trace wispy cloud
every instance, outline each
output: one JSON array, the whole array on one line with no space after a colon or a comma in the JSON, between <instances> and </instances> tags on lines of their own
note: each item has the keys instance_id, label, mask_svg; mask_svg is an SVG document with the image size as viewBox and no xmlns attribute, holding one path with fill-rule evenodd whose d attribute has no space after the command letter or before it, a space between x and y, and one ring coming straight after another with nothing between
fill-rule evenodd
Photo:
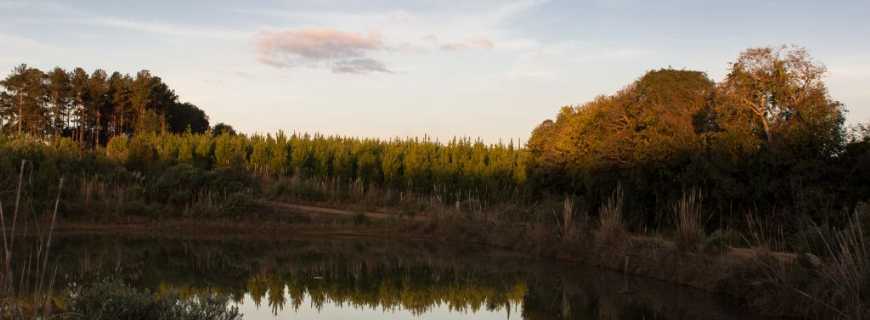
<instances>
[{"instance_id":1,"label":"wispy cloud","mask_svg":"<svg viewBox=\"0 0 870 320\"><path fill-rule=\"evenodd\" d=\"M357 59L344 60L336 61L332 66L332 71L336 73L342 73L361 74L373 72L379 72L392 73L382 62L369 58L361 58Z\"/></svg>"},{"instance_id":2,"label":"wispy cloud","mask_svg":"<svg viewBox=\"0 0 870 320\"><path fill-rule=\"evenodd\" d=\"M452 51L456 50L471 49L490 49L494 48L495 44L491 40L484 38L475 38L460 42L452 42L443 44L439 47L443 50Z\"/></svg>"},{"instance_id":3,"label":"wispy cloud","mask_svg":"<svg viewBox=\"0 0 870 320\"><path fill-rule=\"evenodd\" d=\"M164 21L136 19L125 17L101 15L82 10L75 6L47 1L31 1L27 2L17 1L0 1L0 8L6 8L20 10L26 10L30 12L41 12L45 14L39 17L19 18L11 20L15 22L50 24L55 25L59 23L64 24L73 24L100 27L116 30L124 30L154 34L166 36L183 37L232 39L245 39L250 37L250 32L207 26L169 23Z\"/></svg>"},{"instance_id":4,"label":"wispy cloud","mask_svg":"<svg viewBox=\"0 0 870 320\"><path fill-rule=\"evenodd\" d=\"M432 51L445 51L469 49L492 49L496 48L512 50L517 48L514 44L531 42L527 39L517 38L510 30L513 20L548 2L548 0L520 0L502 1L492 1L472 2L460 5L442 6L436 10L418 11L410 11L403 8L390 7L370 12L352 12L344 10L312 11L304 9L292 10L272 9L268 10L243 8L233 10L237 14L255 15L272 19L286 27L301 28L308 26L326 26L341 30L357 30L374 31L383 36L386 49L393 51L415 52Z\"/></svg>"},{"instance_id":5,"label":"wispy cloud","mask_svg":"<svg viewBox=\"0 0 870 320\"><path fill-rule=\"evenodd\" d=\"M329 28L304 28L295 30L273 31L262 31L255 38L258 61L271 66L284 68L300 66L317 67L326 67L337 73L352 73L359 74L375 72L391 72L383 63L368 56L369 54L386 48L380 36L374 33L364 34L341 31Z\"/></svg>"},{"instance_id":6,"label":"wispy cloud","mask_svg":"<svg viewBox=\"0 0 870 320\"><path fill-rule=\"evenodd\" d=\"M157 21L147 21L114 17L88 17L88 18L72 20L72 22L89 25L113 28L117 28L135 31L162 35L173 36L203 38L216 38L225 39L229 38L242 39L250 36L249 32L240 31L208 27L194 26L173 24Z\"/></svg>"}]
</instances>

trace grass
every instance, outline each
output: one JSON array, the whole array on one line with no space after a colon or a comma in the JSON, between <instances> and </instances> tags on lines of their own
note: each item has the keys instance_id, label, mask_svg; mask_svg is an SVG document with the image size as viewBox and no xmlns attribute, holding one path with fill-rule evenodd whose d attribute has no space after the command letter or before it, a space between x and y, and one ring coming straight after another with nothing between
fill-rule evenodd
<instances>
[{"instance_id":1,"label":"grass","mask_svg":"<svg viewBox=\"0 0 870 320\"><path fill-rule=\"evenodd\" d=\"M684 251L696 251L705 237L701 214L702 204L702 195L696 190L692 190L684 193L682 197L674 206L676 237L675 242L678 248Z\"/></svg>"},{"instance_id":2,"label":"grass","mask_svg":"<svg viewBox=\"0 0 870 320\"><path fill-rule=\"evenodd\" d=\"M60 178L57 197L54 202L53 209L50 213L47 229L40 230L38 219L34 216L33 226L35 238L28 236L27 221L22 221L25 226L24 232L20 232L16 230L19 223L25 169L28 162L22 161L20 167L14 207L12 213L12 219L7 232L6 217L3 203L0 200L0 232L2 232L4 265L0 277L0 308L0 315L4 318L32 318L45 317L51 308L51 296L55 275L57 271L50 263L52 237L57 220L57 216L64 179ZM24 257L13 259L16 249L16 241L19 237L17 244L21 246L23 241L34 238L36 242L29 246L30 252Z\"/></svg>"},{"instance_id":3,"label":"grass","mask_svg":"<svg viewBox=\"0 0 870 320\"><path fill-rule=\"evenodd\" d=\"M682 273L691 276L707 272L706 266L719 263L736 238L730 231L705 234L703 199L699 190L686 191L671 207L674 232L673 243L645 241L647 234L629 234L626 224L625 198L621 185L617 187L599 208L597 238L585 240L591 229L583 197L545 198L532 205L517 202L491 203L473 193L451 198L441 194L420 194L364 185L359 181L353 182L295 177L262 184L270 198L342 207L353 212L369 211L364 208L384 209L402 223L414 224L417 234L464 244L475 243L516 249L543 256L585 257L584 252L594 248L606 253L600 256L614 261L597 264L616 267L627 272L650 275L677 282L693 280L672 274ZM816 231L824 241L824 251L812 252L820 258L818 263L808 267L771 257L775 252L787 249L782 229L770 222L748 215L746 229L759 247L752 271L735 279L737 284L754 296L752 306L771 309L801 308L800 313L814 315L824 311L836 313L845 319L859 319L865 315L868 280L868 255L859 217L855 217L849 227L838 232ZM226 217L227 208L244 206L245 200L259 194L247 189L251 186L242 178L226 179L195 168L179 166L156 178L139 177L141 191L136 186L116 190L114 181L94 179L71 179L73 192L67 194L73 202L84 200L96 214L114 213L121 208L137 211L129 205L139 200L162 205L158 209L181 205L183 217ZM20 246L24 238L15 239L23 217L31 217L27 210L21 211L28 194L23 191L26 163L22 163L18 178L18 187L11 216L0 213L3 240L2 293L6 296L52 291L54 274L49 257L54 226L58 218L61 192L52 205L45 205L34 211L47 212L43 218L30 221L38 237L31 253L12 258L12 249ZM362 228L374 223L364 214L349 215L345 222ZM717 255L679 255L672 252L696 252L701 245L716 248ZM41 306L24 311L45 310L48 298L32 299L32 305ZM770 289L756 290L755 283L769 285ZM712 280L729 275L700 275ZM404 212L414 219L398 219ZM229 184L237 184L241 188L223 188ZM671 255L685 260L667 261ZM701 263L683 263L695 259ZM729 269L717 266L717 272ZM673 271L677 268L694 269ZM237 189L244 192L228 192Z\"/></svg>"},{"instance_id":4,"label":"grass","mask_svg":"<svg viewBox=\"0 0 870 320\"><path fill-rule=\"evenodd\" d=\"M830 257L821 267L819 274L825 285L824 290L811 294L824 301L829 301L825 304L838 307L846 318L853 319L864 319L868 306L864 300L868 287L868 276L870 276L870 255L861 223L860 213L856 212L852 220L846 228L837 234L827 246Z\"/></svg>"},{"instance_id":5,"label":"grass","mask_svg":"<svg viewBox=\"0 0 870 320\"><path fill-rule=\"evenodd\" d=\"M610 245L617 245L628 240L628 233L625 227L623 217L623 192L621 186L617 186L609 198L599 210L599 236L602 243Z\"/></svg>"},{"instance_id":6,"label":"grass","mask_svg":"<svg viewBox=\"0 0 870 320\"><path fill-rule=\"evenodd\" d=\"M772 315L783 316L788 315L792 316L797 315L810 318L822 318L852 320L865 319L868 314L868 295L870 287L870 252L865 239L863 219L869 212L866 207L858 210L851 216L847 225L838 230L831 231L826 227L809 224L805 228L816 232L824 247L816 252L801 253L794 259L784 259L776 255L782 255L763 246L757 249L755 257L737 268L736 272L726 280L732 289L731 294L741 297L746 304Z\"/></svg>"},{"instance_id":7,"label":"grass","mask_svg":"<svg viewBox=\"0 0 870 320\"><path fill-rule=\"evenodd\" d=\"M2 236L2 257L3 265L0 271L0 319L149 319L231 320L242 319L237 309L227 307L226 297L208 296L192 299L182 299L174 295L156 295L129 287L117 281L92 283L64 292L55 292L54 284L58 266L51 261L53 239L63 192L64 178L60 178L55 199L50 212L41 217L34 215L28 221L22 213L22 195L24 191L24 176L28 161L21 161L14 205L11 214L11 220L8 226L4 204L0 200L0 232ZM90 187L95 184L84 183ZM18 230L20 224L24 230Z\"/></svg>"}]
</instances>

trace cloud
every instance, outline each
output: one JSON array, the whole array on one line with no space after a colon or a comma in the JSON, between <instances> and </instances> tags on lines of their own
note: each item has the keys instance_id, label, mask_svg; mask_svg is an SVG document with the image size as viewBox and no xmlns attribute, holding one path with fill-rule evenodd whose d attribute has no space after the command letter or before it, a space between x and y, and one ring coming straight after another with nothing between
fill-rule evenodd
<instances>
[{"instance_id":1,"label":"cloud","mask_svg":"<svg viewBox=\"0 0 870 320\"><path fill-rule=\"evenodd\" d=\"M122 17L98 15L80 9L76 6L62 3L31 1L30 2L0 1L0 9L8 8L24 10L31 12L39 12L44 15L34 17L30 16L8 19L14 22L21 22L31 24L43 24L55 26L59 23L93 26L109 29L113 31L124 30L168 36L181 37L223 39L244 39L250 36L250 33L229 29L195 25L169 23L155 20L141 20Z\"/></svg>"},{"instance_id":2,"label":"cloud","mask_svg":"<svg viewBox=\"0 0 870 320\"><path fill-rule=\"evenodd\" d=\"M494 48L494 44L491 40L483 38L476 38L460 42L456 42L446 43L440 46L440 49L450 51L468 49L490 49Z\"/></svg>"},{"instance_id":3,"label":"cloud","mask_svg":"<svg viewBox=\"0 0 870 320\"><path fill-rule=\"evenodd\" d=\"M339 73L362 74L372 72L377 72L392 73L384 64L379 61L369 58L362 58L358 59L344 60L336 61L332 66L332 71L335 73Z\"/></svg>"},{"instance_id":4,"label":"cloud","mask_svg":"<svg viewBox=\"0 0 870 320\"><path fill-rule=\"evenodd\" d=\"M304 28L293 30L259 32L255 39L258 61L267 65L282 68L301 66L318 67L327 67L336 73L351 73L360 74L374 72L391 72L383 63L368 56L370 53L387 49L381 38L378 34L371 33L366 35L358 33L345 32L329 28Z\"/></svg>"},{"instance_id":5,"label":"cloud","mask_svg":"<svg viewBox=\"0 0 870 320\"><path fill-rule=\"evenodd\" d=\"M317 8L271 8L267 10L235 9L235 13L265 17L267 21L273 20L280 21L283 28L300 28L306 26L327 26L340 30L374 30L392 42L387 45L392 49L408 50L413 52L489 48L515 50L519 48L509 47L511 43L529 42L529 39L516 37L517 19L524 17L547 4L549 0L481 0L479 1L468 1L443 5L443 2L419 1L412 5L401 2L394 5L382 3L383 9L372 3L370 10L350 10L343 8L318 10ZM478 40L472 37L483 37Z\"/></svg>"},{"instance_id":6,"label":"cloud","mask_svg":"<svg viewBox=\"0 0 870 320\"><path fill-rule=\"evenodd\" d=\"M170 24L170 23L137 20L112 17L91 17L74 21L83 24L119 29L125 29L140 32L172 36L203 38L234 39L239 39L249 35L249 33L232 30L194 26Z\"/></svg>"}]
</instances>

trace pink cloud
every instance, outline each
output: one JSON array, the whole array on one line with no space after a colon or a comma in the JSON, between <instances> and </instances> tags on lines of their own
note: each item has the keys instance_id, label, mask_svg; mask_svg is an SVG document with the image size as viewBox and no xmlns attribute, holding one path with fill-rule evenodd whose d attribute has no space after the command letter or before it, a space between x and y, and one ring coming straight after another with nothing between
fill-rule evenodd
<instances>
[{"instance_id":1,"label":"pink cloud","mask_svg":"<svg viewBox=\"0 0 870 320\"><path fill-rule=\"evenodd\" d=\"M372 52L387 49L378 34L365 34L346 32L328 28L306 28L296 30L262 32L257 35L256 40L257 59L262 63L277 67L311 66L316 67L325 66L337 73L351 73L390 72L383 63L367 56Z\"/></svg>"}]
</instances>

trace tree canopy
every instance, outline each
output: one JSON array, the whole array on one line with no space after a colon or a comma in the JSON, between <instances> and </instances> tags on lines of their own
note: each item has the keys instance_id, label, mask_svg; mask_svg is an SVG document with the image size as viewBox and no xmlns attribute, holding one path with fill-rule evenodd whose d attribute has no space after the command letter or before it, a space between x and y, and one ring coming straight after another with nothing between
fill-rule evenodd
<instances>
[{"instance_id":1,"label":"tree canopy","mask_svg":"<svg viewBox=\"0 0 870 320\"><path fill-rule=\"evenodd\" d=\"M757 210L772 211L798 209L810 215L838 206L819 199L843 192L834 181L843 174L838 170L861 165L843 162L846 143L843 105L830 97L822 79L826 69L811 59L804 49L791 47L749 49L739 55L725 79L717 83L698 71L665 69L652 71L613 95L599 97L583 105L563 107L555 120L546 120L534 130L528 144L530 176L539 188L559 193L566 192L581 194L599 201L618 183L635 194L635 209L648 212L646 217L668 209L682 189L697 188L711 192L707 201L720 210Z\"/></svg>"},{"instance_id":2,"label":"tree canopy","mask_svg":"<svg viewBox=\"0 0 870 320\"><path fill-rule=\"evenodd\" d=\"M40 138L59 137L70 137L81 144L91 146L105 144L112 136L133 134L140 130L151 132L169 132L180 133L189 129L198 133L207 131L209 127L208 118L204 112L193 104L180 102L174 91L158 77L145 70L139 72L134 76L114 72L110 74L100 68L90 73L79 67L70 72L59 67L47 72L22 64L14 69L0 84L0 128L5 133L26 134Z\"/></svg>"}]
</instances>

